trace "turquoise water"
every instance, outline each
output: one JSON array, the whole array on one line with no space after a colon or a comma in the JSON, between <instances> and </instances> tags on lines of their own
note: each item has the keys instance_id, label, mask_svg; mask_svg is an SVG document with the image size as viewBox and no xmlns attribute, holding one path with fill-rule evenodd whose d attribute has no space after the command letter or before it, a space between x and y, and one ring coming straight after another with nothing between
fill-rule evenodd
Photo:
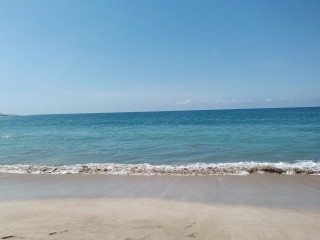
<instances>
[{"instance_id":1,"label":"turquoise water","mask_svg":"<svg viewBox=\"0 0 320 240\"><path fill-rule=\"evenodd\" d=\"M152 165L184 165L192 163L221 163L254 162L267 162L276 163L280 162L293 163L303 160L311 160L317 163L320 159L320 108L288 108L282 109L225 110L132 113L81 114L59 115L44 115L0 117L0 165L13 165L18 164L58 166L91 163L107 163L130 164L148 163Z\"/></svg>"}]
</instances>

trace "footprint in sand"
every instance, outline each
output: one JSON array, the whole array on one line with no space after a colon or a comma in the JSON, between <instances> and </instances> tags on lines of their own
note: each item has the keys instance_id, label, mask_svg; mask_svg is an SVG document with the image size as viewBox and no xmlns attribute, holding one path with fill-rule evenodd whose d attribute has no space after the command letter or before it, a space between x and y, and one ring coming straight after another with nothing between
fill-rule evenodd
<instances>
[{"instance_id":1,"label":"footprint in sand","mask_svg":"<svg viewBox=\"0 0 320 240\"><path fill-rule=\"evenodd\" d=\"M191 238L196 238L197 234L195 231L194 233L192 233L188 235L187 236Z\"/></svg>"},{"instance_id":2,"label":"footprint in sand","mask_svg":"<svg viewBox=\"0 0 320 240\"><path fill-rule=\"evenodd\" d=\"M194 232L192 233L187 235L187 237L194 238L196 238L197 234L198 233ZM187 229L192 227L194 224L195 226L195 222L194 222L190 225L185 226L185 230L187 230Z\"/></svg>"},{"instance_id":3,"label":"footprint in sand","mask_svg":"<svg viewBox=\"0 0 320 240\"><path fill-rule=\"evenodd\" d=\"M5 236L0 239L4 239L17 238L22 239L25 237L20 237L12 235L7 235L9 236Z\"/></svg>"},{"instance_id":4,"label":"footprint in sand","mask_svg":"<svg viewBox=\"0 0 320 240\"><path fill-rule=\"evenodd\" d=\"M193 226L191 225L187 225L189 226L185 226L185 229L190 228Z\"/></svg>"},{"instance_id":5,"label":"footprint in sand","mask_svg":"<svg viewBox=\"0 0 320 240\"><path fill-rule=\"evenodd\" d=\"M195 225L195 223L194 221L191 225L185 226L185 229L190 228L194 225Z\"/></svg>"},{"instance_id":6,"label":"footprint in sand","mask_svg":"<svg viewBox=\"0 0 320 240\"><path fill-rule=\"evenodd\" d=\"M52 232L47 235L52 235L64 233L70 231L68 230L63 230L65 231L56 232Z\"/></svg>"}]
</instances>

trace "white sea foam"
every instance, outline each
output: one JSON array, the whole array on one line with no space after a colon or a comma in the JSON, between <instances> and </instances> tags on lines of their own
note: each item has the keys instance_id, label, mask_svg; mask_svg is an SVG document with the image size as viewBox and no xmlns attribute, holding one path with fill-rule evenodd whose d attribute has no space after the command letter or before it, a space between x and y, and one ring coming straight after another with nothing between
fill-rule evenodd
<instances>
[{"instance_id":1,"label":"white sea foam","mask_svg":"<svg viewBox=\"0 0 320 240\"><path fill-rule=\"evenodd\" d=\"M9 138L12 136L8 135L4 135L2 136L0 137L2 138L6 138L4 139Z\"/></svg>"},{"instance_id":2,"label":"white sea foam","mask_svg":"<svg viewBox=\"0 0 320 240\"><path fill-rule=\"evenodd\" d=\"M273 163L267 162L263 163L255 162L220 163L212 163L208 164L202 163L197 163L185 165L151 165L146 163L142 164L134 164L94 163L58 166L20 165L0 165L0 173L19 173L42 174L96 174L119 175L238 175L270 173L287 174L311 174L320 175L320 162L308 160L309 161L298 161L295 163Z\"/></svg>"}]
</instances>

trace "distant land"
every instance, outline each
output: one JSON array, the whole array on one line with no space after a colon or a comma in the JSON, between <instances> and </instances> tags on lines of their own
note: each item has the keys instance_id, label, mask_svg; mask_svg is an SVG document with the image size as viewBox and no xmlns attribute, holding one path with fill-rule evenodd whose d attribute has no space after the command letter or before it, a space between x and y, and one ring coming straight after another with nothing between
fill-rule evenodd
<instances>
[{"instance_id":1,"label":"distant land","mask_svg":"<svg viewBox=\"0 0 320 240\"><path fill-rule=\"evenodd\" d=\"M0 117L14 116L16 115L13 114L5 114L0 112Z\"/></svg>"}]
</instances>

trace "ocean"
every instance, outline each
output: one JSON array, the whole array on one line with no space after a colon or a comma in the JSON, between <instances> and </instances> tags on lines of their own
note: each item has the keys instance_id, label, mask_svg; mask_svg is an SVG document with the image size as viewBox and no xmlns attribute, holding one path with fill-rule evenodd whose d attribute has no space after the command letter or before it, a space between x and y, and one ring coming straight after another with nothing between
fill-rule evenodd
<instances>
[{"instance_id":1,"label":"ocean","mask_svg":"<svg viewBox=\"0 0 320 240\"><path fill-rule=\"evenodd\" d=\"M320 107L306 108L250 109L234 110L217 110L150 112L86 114L60 114L0 117L0 172L57 174L62 173L161 175L169 174L178 175L246 174L270 172L292 174L302 173L311 174L320 174Z\"/></svg>"}]
</instances>

